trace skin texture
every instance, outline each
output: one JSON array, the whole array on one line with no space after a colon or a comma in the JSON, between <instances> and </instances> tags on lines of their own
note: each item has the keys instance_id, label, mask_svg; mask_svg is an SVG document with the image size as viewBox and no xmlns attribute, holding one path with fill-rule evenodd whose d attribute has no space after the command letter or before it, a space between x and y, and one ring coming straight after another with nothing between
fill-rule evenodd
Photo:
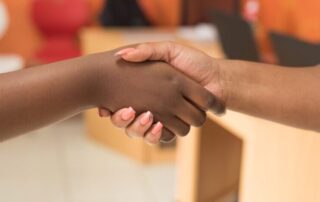
<instances>
[{"instance_id":1,"label":"skin texture","mask_svg":"<svg viewBox=\"0 0 320 202\"><path fill-rule=\"evenodd\" d=\"M83 110L93 106L90 99L92 84L93 72L88 61L83 58L79 58L71 60L52 64L26 69L19 71L4 74L0 74L0 136L0 140L4 140L15 136L41 127L46 125L71 116Z\"/></svg>"},{"instance_id":2,"label":"skin texture","mask_svg":"<svg viewBox=\"0 0 320 202\"><path fill-rule=\"evenodd\" d=\"M213 95L198 84L193 81L176 70L166 63L162 62L128 63L121 59L114 57L108 61L110 69L101 68L102 71L98 74L101 82L97 86L102 88L96 92L105 92L96 94L99 101L97 105L106 108L112 113L121 108L128 106L132 106L138 114L148 110L152 112L155 123L159 121L167 128L163 131L165 140L170 140L174 134L169 135L167 129L175 134L186 135L189 131L191 125L199 126L203 124L205 120L205 115L204 111L214 105L215 100Z\"/></svg>"},{"instance_id":3,"label":"skin texture","mask_svg":"<svg viewBox=\"0 0 320 202\"><path fill-rule=\"evenodd\" d=\"M216 96L217 100L212 111L217 114L223 114L225 109L224 107L222 91L219 82L210 82L211 80L216 81L220 81L218 68L211 68L216 64L213 59L203 52L189 47L170 42L161 42L159 43L146 43L137 45L134 47L127 47L124 49L119 49L116 54L122 57L123 59L134 62L139 62L149 60L163 61L169 63L179 71L185 74L195 81L206 88ZM123 109L123 110L112 115L111 120L115 126L125 129L126 133L131 137L136 137L143 138L150 143L147 139L154 139L150 131L140 124L138 120L142 117L137 117L136 121L134 122L135 113L131 113L130 121L121 119L121 113L127 109ZM100 109L99 112L105 116L103 117L108 117L110 114L106 109Z\"/></svg>"},{"instance_id":4,"label":"skin texture","mask_svg":"<svg viewBox=\"0 0 320 202\"><path fill-rule=\"evenodd\" d=\"M158 43L150 43L142 44L134 48L126 48L117 53L124 59L133 62L140 62L148 60L158 60L165 61L203 86L211 92L216 95L218 100L225 104L227 108L244 113L300 128L318 131L320 131L320 119L318 118L320 113L320 94L318 88L320 85L320 66L300 68L291 68L265 64L242 61L230 60L218 60L213 58L198 50L178 44L170 42L162 42ZM132 133L141 136L149 135L147 130L142 130L137 127L132 127L132 120L126 128L128 134ZM118 121L113 123L117 125ZM137 125L137 121L133 124ZM123 123L121 127L125 127Z\"/></svg>"},{"instance_id":5,"label":"skin texture","mask_svg":"<svg viewBox=\"0 0 320 202\"><path fill-rule=\"evenodd\" d=\"M297 127L311 130L320 131L320 119L318 118L320 114L320 94L318 88L320 85L320 66L313 67L297 68L280 67L280 66L240 61L232 61L223 60L218 61L219 65L224 68L223 85L224 90L226 93L226 103L229 108L234 110L281 123Z\"/></svg>"},{"instance_id":6,"label":"skin texture","mask_svg":"<svg viewBox=\"0 0 320 202\"><path fill-rule=\"evenodd\" d=\"M163 124L162 132L165 141L173 138L175 133L183 135L189 131L189 124L200 125L205 121L205 110L211 108L215 102L214 96L209 92L165 63L161 62L148 62L139 65L123 61L114 56L114 51L110 51L55 63L0 75L0 131L0 140L4 140L29 131L36 129L71 116L86 109L99 106L114 112L126 106L131 106L136 109L138 115L143 111L150 111L153 115L153 124L160 120ZM160 127L161 122L152 127ZM158 133L154 135L159 137L162 133Z\"/></svg>"}]
</instances>

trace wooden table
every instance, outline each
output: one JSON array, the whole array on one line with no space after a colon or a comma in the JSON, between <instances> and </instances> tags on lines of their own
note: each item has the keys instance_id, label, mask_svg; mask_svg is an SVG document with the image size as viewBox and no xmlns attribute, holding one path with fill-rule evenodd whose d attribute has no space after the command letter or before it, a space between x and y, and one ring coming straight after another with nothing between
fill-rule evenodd
<instances>
[{"instance_id":1,"label":"wooden table","mask_svg":"<svg viewBox=\"0 0 320 202\"><path fill-rule=\"evenodd\" d=\"M283 125L234 112L228 111L225 116L219 118L209 113L209 118L203 128L193 128L187 137L179 138L177 151L178 179L178 184L177 200L183 202L212 202L229 193L238 193L241 202L320 202L320 134ZM175 30L152 29L148 30L120 29L109 29L103 30L98 29L87 29L82 32L81 37L84 53L91 53L115 48L130 43L140 42L144 40L163 39L183 41L178 37ZM213 56L222 56L218 42L203 44L184 41L201 49Z\"/></svg>"}]
</instances>

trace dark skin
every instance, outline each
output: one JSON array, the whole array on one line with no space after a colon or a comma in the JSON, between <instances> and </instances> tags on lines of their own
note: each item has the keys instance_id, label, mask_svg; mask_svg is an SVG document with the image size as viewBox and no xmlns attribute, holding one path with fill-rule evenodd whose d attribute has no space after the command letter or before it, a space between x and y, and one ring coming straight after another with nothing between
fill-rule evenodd
<instances>
[{"instance_id":1,"label":"dark skin","mask_svg":"<svg viewBox=\"0 0 320 202\"><path fill-rule=\"evenodd\" d=\"M114 112L126 106L131 106L139 113L149 110L153 113L155 121L161 121L164 125L163 140L167 141L172 139L175 134L186 135L191 125L201 126L205 120L205 110L218 106L218 110L222 109L212 94L165 63L159 62L151 62L139 64L125 62L114 56L114 50L78 58L4 74L0 74L0 140L4 140L49 124L71 116L89 108L102 107Z\"/></svg>"}]
</instances>

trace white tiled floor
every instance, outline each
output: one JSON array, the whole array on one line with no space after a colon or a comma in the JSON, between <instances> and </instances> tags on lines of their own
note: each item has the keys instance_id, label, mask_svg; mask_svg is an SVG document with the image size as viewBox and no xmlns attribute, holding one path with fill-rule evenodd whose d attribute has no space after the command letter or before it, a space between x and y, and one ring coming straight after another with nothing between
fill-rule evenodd
<instances>
[{"instance_id":1,"label":"white tiled floor","mask_svg":"<svg viewBox=\"0 0 320 202\"><path fill-rule=\"evenodd\" d=\"M147 166L143 166L129 159L87 139L85 135L83 125L80 118L78 117L50 127L10 140L0 143L0 202L24 202L28 201L37 202L129 202L170 202L174 201L175 176L173 164L167 165Z\"/></svg>"}]
</instances>

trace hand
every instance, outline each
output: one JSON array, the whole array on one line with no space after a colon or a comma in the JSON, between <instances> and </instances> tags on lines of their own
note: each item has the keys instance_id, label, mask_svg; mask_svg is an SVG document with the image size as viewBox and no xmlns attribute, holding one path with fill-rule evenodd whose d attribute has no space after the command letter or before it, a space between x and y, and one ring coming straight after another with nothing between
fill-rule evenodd
<instances>
[{"instance_id":1,"label":"hand","mask_svg":"<svg viewBox=\"0 0 320 202\"><path fill-rule=\"evenodd\" d=\"M192 48L169 42L162 42L158 43L148 43L139 45L135 48L127 48L117 52L123 59L134 62L139 62L149 60L161 60L169 63L202 85L219 98L223 104L226 102L226 96L223 95L223 91L221 87L220 80L219 66L213 58L198 50ZM111 119L114 125L122 128L126 128L126 133L131 136L140 137L144 137L147 142L156 143L159 136L152 135L148 129L149 124L145 125L140 123L142 117L138 117L134 123L135 114L133 110L129 111L130 117L127 121L121 118L121 113L124 113L127 108L118 113L114 114ZM215 105L216 114L224 111L223 105ZM100 113L107 113L107 110L100 109Z\"/></svg>"},{"instance_id":2,"label":"hand","mask_svg":"<svg viewBox=\"0 0 320 202\"><path fill-rule=\"evenodd\" d=\"M116 54L123 58L124 60L132 62L141 62L149 60L156 61L163 61L169 64L198 83L202 86L206 88L220 100L220 103L216 103L213 110L217 114L221 113L225 110L224 105L227 100L227 95L223 91L222 84L223 86L221 77L224 76L219 67L218 62L219 61L211 57L205 53L199 50L176 43L170 42L156 42L154 43L146 43L138 45L135 48L131 47L120 50Z\"/></svg>"},{"instance_id":3,"label":"hand","mask_svg":"<svg viewBox=\"0 0 320 202\"><path fill-rule=\"evenodd\" d=\"M150 110L152 112L154 122L162 122L156 124L155 129L163 123L164 127L162 133L163 140L169 140L173 138L175 134L184 135L188 133L191 125L197 126L202 125L205 120L205 112L202 110L207 110L215 101L214 96L209 92L165 63L159 62L148 62L136 64L126 62L123 60L114 58L109 60L107 64L103 64L103 68L100 67L99 77L97 81L98 94L96 95L98 101L97 105L107 109L112 113L126 106L131 106L136 110L137 114ZM102 54L101 61L106 60L105 56ZM105 68L106 66L111 68Z\"/></svg>"},{"instance_id":4,"label":"hand","mask_svg":"<svg viewBox=\"0 0 320 202\"><path fill-rule=\"evenodd\" d=\"M143 138L147 144L157 144L161 139L162 130L163 126L161 123L153 124L153 116L151 112L146 112L142 114L135 119L136 112L130 107L128 108L125 108L121 109L115 113L111 116L111 122L117 127L125 129L126 134L130 137L133 138ZM108 117L112 114L105 109L101 108L99 110L99 116L102 117Z\"/></svg>"}]
</instances>

